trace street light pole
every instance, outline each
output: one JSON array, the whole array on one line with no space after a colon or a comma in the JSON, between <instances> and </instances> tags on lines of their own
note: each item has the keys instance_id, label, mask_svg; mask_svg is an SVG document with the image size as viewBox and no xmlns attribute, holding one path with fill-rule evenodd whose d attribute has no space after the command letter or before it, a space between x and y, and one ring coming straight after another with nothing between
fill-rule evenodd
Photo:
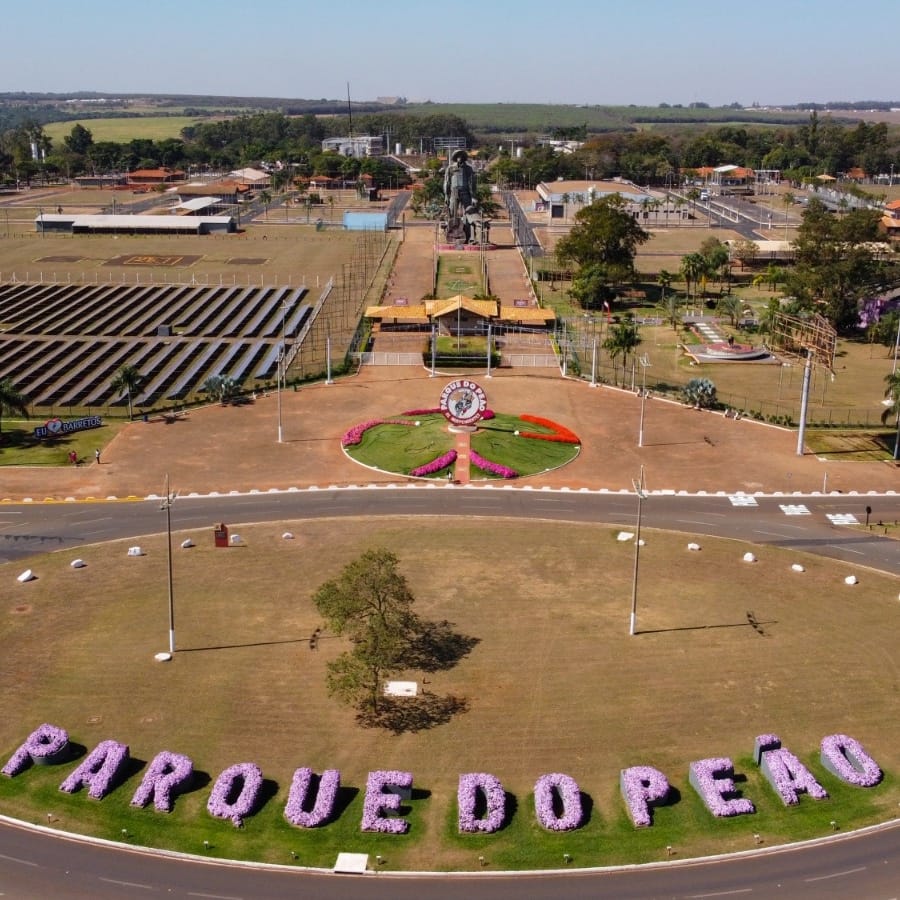
<instances>
[{"instance_id":1,"label":"street light pole","mask_svg":"<svg viewBox=\"0 0 900 900\"><path fill-rule=\"evenodd\" d=\"M900 346L900 309L898 309L898 325L893 358L892 375L896 373L897 369L898 349Z\"/></svg>"},{"instance_id":2,"label":"street light pole","mask_svg":"<svg viewBox=\"0 0 900 900\"><path fill-rule=\"evenodd\" d=\"M168 592L169 634L169 653L174 655L175 649L174 597L173 584L172 534L171 529L171 510L172 504L177 494L170 491L169 476L167 472L165 479L165 495L161 507L166 513L167 547L167 570Z\"/></svg>"},{"instance_id":3,"label":"street light pole","mask_svg":"<svg viewBox=\"0 0 900 900\"><path fill-rule=\"evenodd\" d=\"M285 378L286 340L286 318L287 306L286 302L282 302L281 307L282 314L281 319L281 334L279 351L277 359L277 386L276 390L277 396L277 416L278 420L277 429L277 442L282 444L283 440L282 401L282 385Z\"/></svg>"},{"instance_id":4,"label":"street light pole","mask_svg":"<svg viewBox=\"0 0 900 900\"><path fill-rule=\"evenodd\" d=\"M651 364L647 355L645 354L638 359L642 368L642 378L641 399L638 448L643 448L644 420L645 405L646 395L646 370Z\"/></svg>"},{"instance_id":5,"label":"street light pole","mask_svg":"<svg viewBox=\"0 0 900 900\"><path fill-rule=\"evenodd\" d=\"M632 481L637 495L637 516L635 540L635 546L630 621L630 636L634 636L636 632L636 610L638 583L639 559L641 540L642 502L646 495L644 483L644 469L643 464L640 469L640 478Z\"/></svg>"}]
</instances>

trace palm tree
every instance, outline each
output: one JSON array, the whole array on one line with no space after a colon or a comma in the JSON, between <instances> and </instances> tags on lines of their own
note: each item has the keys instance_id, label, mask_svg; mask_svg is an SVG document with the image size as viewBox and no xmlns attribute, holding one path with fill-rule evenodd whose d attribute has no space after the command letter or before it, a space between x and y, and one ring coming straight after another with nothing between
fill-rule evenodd
<instances>
[{"instance_id":1,"label":"palm tree","mask_svg":"<svg viewBox=\"0 0 900 900\"><path fill-rule=\"evenodd\" d=\"M16 389L10 377L0 380L0 433L2 433L2 415L7 414L11 415L16 414L29 419L28 404L28 398Z\"/></svg>"},{"instance_id":2,"label":"palm tree","mask_svg":"<svg viewBox=\"0 0 900 900\"><path fill-rule=\"evenodd\" d=\"M795 196L790 192L786 192L782 197L782 201L785 206L785 220L784 224L785 232L785 240L787 240L788 218L788 211L795 201Z\"/></svg>"},{"instance_id":3,"label":"palm tree","mask_svg":"<svg viewBox=\"0 0 900 900\"><path fill-rule=\"evenodd\" d=\"M124 392L127 396L129 421L133 419L132 401L132 397L141 387L144 381L144 377L134 366L128 365L123 365L117 372L111 382L111 388L116 392L120 394Z\"/></svg>"},{"instance_id":4,"label":"palm tree","mask_svg":"<svg viewBox=\"0 0 900 900\"><path fill-rule=\"evenodd\" d=\"M718 314L727 316L732 326L735 326L741 314L742 308L741 300L734 294L720 296L716 308Z\"/></svg>"},{"instance_id":5,"label":"palm tree","mask_svg":"<svg viewBox=\"0 0 900 900\"><path fill-rule=\"evenodd\" d=\"M260 202L264 205L265 210L265 214L266 220L268 217L268 212L269 206L272 201L272 195L267 189L263 189L259 194L259 198Z\"/></svg>"},{"instance_id":6,"label":"palm tree","mask_svg":"<svg viewBox=\"0 0 900 900\"><path fill-rule=\"evenodd\" d=\"M699 253L695 252L688 254L682 258L680 269L681 274L686 282L686 290L689 301L691 299L691 284L699 281L706 271L706 259Z\"/></svg>"},{"instance_id":7,"label":"palm tree","mask_svg":"<svg viewBox=\"0 0 900 900\"><path fill-rule=\"evenodd\" d=\"M615 372L615 361L620 355L623 360L623 384L625 380L627 369L627 356L633 352L642 341L634 322L626 321L613 326L602 346L608 353L614 364Z\"/></svg>"},{"instance_id":8,"label":"palm tree","mask_svg":"<svg viewBox=\"0 0 900 900\"><path fill-rule=\"evenodd\" d=\"M665 300L665 292L671 285L674 279L674 274L664 269L661 269L657 276L657 282L661 288L660 301L662 304Z\"/></svg>"},{"instance_id":9,"label":"palm tree","mask_svg":"<svg viewBox=\"0 0 900 900\"><path fill-rule=\"evenodd\" d=\"M886 401L890 401L890 405L886 406L881 416L882 423L886 425L892 417L896 417L897 427L897 436L895 440L893 455L894 460L900 459L900 369L885 375L886 388L885 395Z\"/></svg>"}]
</instances>

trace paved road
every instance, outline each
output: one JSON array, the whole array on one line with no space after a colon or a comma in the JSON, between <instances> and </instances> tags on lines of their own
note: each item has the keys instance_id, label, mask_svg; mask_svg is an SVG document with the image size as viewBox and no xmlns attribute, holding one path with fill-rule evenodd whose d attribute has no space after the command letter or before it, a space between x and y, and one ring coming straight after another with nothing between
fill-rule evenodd
<instances>
[{"instance_id":1,"label":"paved road","mask_svg":"<svg viewBox=\"0 0 900 900\"><path fill-rule=\"evenodd\" d=\"M800 847L708 861L603 871L487 876L433 876L425 886L420 879L383 872L376 876L350 876L296 871L288 868L234 866L154 854L70 840L0 822L0 891L5 898L87 898L91 900L119 900L126 897L209 898L232 900L305 897L327 900L362 898L369 900L450 900L458 897L521 900L612 898L616 900L703 898L738 896L762 900L781 897L791 900L889 900L896 897L900 878L900 860L897 853L900 824Z\"/></svg>"},{"instance_id":2,"label":"paved road","mask_svg":"<svg viewBox=\"0 0 900 900\"><path fill-rule=\"evenodd\" d=\"M636 517L636 499L634 493L405 485L334 489L314 489L231 496L178 498L172 506L172 529L210 528L218 520L234 525L251 522L353 515L371 516L388 515L506 516L634 526ZM654 493L643 505L644 526L739 539L815 553L853 565L873 568L900 575L900 543L879 536L877 527L870 532L837 524L827 516L853 516L862 525L869 507L871 524L900 520L900 494L876 495L850 494L753 496L749 495L690 495ZM165 525L157 500L135 502L99 502L0 504L0 562L23 560L33 554L57 549L76 550L84 544L160 532Z\"/></svg>"}]
</instances>

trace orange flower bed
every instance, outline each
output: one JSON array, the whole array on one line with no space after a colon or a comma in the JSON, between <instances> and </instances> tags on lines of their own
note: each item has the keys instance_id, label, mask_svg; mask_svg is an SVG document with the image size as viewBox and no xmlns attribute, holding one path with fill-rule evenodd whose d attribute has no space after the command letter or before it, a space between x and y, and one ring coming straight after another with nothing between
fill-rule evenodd
<instances>
[{"instance_id":1,"label":"orange flower bed","mask_svg":"<svg viewBox=\"0 0 900 900\"><path fill-rule=\"evenodd\" d=\"M519 432L520 437L574 444L580 444L580 440L576 434L564 426L545 418L526 414L522 414L518 417L523 421L543 426L551 430L550 434L534 432Z\"/></svg>"}]
</instances>

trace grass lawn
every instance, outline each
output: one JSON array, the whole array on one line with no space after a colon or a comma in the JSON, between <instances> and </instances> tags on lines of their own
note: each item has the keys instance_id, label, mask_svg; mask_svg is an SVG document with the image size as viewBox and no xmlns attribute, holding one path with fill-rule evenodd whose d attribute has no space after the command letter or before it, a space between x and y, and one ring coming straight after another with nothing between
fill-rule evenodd
<instances>
[{"instance_id":1,"label":"grass lawn","mask_svg":"<svg viewBox=\"0 0 900 900\"><path fill-rule=\"evenodd\" d=\"M76 452L80 464L94 464L94 449L102 449L127 422L127 417L121 421L107 422L102 427L72 433L53 440L37 440L33 435L34 428L44 423L45 418L36 418L30 421L3 419L3 430L0 436L0 466L10 465L33 466L51 466L70 465L68 454L72 451Z\"/></svg>"},{"instance_id":2,"label":"grass lawn","mask_svg":"<svg viewBox=\"0 0 900 900\"><path fill-rule=\"evenodd\" d=\"M127 781L100 803L56 789L73 764L36 768L0 781L0 811L66 829L142 844L281 862L331 866L339 848L382 854L388 868L477 869L482 854L491 868L559 866L565 851L582 866L664 859L667 843L682 857L752 848L758 832L766 845L829 833L833 818L845 829L894 817L899 799L900 719L897 714L895 637L900 627L897 578L859 571L859 585L844 585L850 566L771 548L756 548L759 563L743 564L743 544L705 538L700 553L687 552L687 536L646 530L638 608L638 636L627 636L634 547L609 526L472 519L464 521L421 518L316 520L241 526L242 546L215 550L209 528L190 533L197 547L178 549L187 532L175 534L174 572L177 652L171 664L152 660L168 643L165 536L79 549L87 567L71 569L72 551L36 557L29 564L38 577L27 585L14 582L21 565L0 567L6 611L0 629L4 653L0 689L9 700L0 728L4 759L42 721L63 726L84 749L110 738L129 744L135 763ZM462 711L428 720L425 706L414 727L394 733L358 726L353 711L327 698L324 665L346 646L326 632L312 651L308 638L321 623L310 599L318 586L366 549L382 545L397 554L423 617L448 621L474 645L454 667L432 673L408 672L434 703L453 695ZM749 759L755 735L775 731L832 795L786 811ZM412 771L418 791L407 806L411 833L398 838L362 834L359 825L367 771L381 768ZM309 832L289 827L282 815L293 769L339 768L344 786L336 823ZM457 775L474 771L493 772L512 796L508 826L493 836L459 836L455 827ZM718 822L703 809L686 776L692 759L730 755L759 814ZM194 790L178 798L169 816L128 806L145 762L164 749L188 754L201 774ZM538 775L556 771L570 773L590 800L586 826L566 835L544 834L533 822L531 793ZM254 760L266 776L265 805L238 830L205 812L211 782L227 765ZM883 783L869 791L840 785L818 762L819 740L836 731L854 735L886 771ZM618 791L618 770L643 763L662 770L675 790L671 805L656 810L653 828L633 830ZM146 555L128 558L125 548L137 542Z\"/></svg>"},{"instance_id":3,"label":"grass lawn","mask_svg":"<svg viewBox=\"0 0 900 900\"><path fill-rule=\"evenodd\" d=\"M448 432L447 421L442 414L418 414L414 417L390 418L390 422L365 430L360 443L344 449L357 462L376 469L407 475L414 469L427 464L451 450L455 445L455 436ZM563 466L576 456L579 448L572 444L523 437L517 432L527 432L551 434L551 430L538 424L524 422L515 415L496 414L494 418L480 422L476 433L471 436L471 447L485 459L511 468L521 476L531 475ZM492 477L472 466L471 477L477 479ZM430 476L436 479L446 478L448 469L444 468ZM398 421L409 424L393 424Z\"/></svg>"}]
</instances>

